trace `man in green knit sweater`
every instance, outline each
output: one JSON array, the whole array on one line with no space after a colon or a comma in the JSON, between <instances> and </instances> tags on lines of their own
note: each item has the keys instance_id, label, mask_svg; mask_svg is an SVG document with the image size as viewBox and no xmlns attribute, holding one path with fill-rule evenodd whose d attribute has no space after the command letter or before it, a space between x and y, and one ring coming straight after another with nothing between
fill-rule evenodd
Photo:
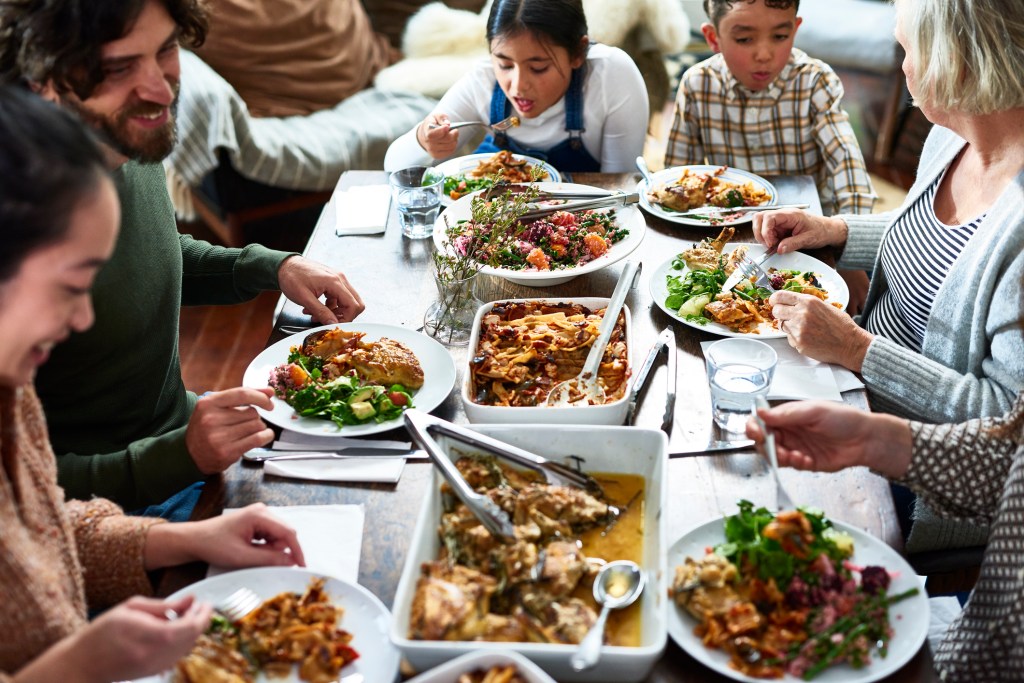
<instances>
[{"instance_id":1,"label":"man in green knit sweater","mask_svg":"<svg viewBox=\"0 0 1024 683\"><path fill-rule=\"evenodd\" d=\"M113 256L97 277L93 291L96 323L55 348L39 350L53 355L37 375L36 386L45 409L59 470L59 481L70 498L107 497L130 509L162 501L208 475L223 471L247 450L271 441L273 436L252 406L270 408L270 390L235 388L198 398L183 386L177 343L180 305L233 304L250 299L262 290L279 289L320 323L350 321L363 310L363 302L344 276L305 258L252 245L239 250L219 247L178 234L161 163L175 143L175 106L179 81L178 44L198 45L206 34L206 17L199 0L31 0L0 5L0 82L25 84L43 96L73 110L97 132L105 144L122 207L122 225Z\"/></svg>"}]
</instances>

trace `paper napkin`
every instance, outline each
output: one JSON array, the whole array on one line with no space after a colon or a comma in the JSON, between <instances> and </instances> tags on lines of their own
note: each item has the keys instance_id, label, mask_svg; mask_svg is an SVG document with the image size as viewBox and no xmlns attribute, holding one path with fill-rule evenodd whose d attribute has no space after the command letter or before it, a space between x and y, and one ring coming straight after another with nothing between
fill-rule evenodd
<instances>
[{"instance_id":1,"label":"paper napkin","mask_svg":"<svg viewBox=\"0 0 1024 683\"><path fill-rule=\"evenodd\" d=\"M321 481L364 483L398 483L407 460L402 456L371 456L333 459L270 461L264 462L264 474L283 477Z\"/></svg>"},{"instance_id":2,"label":"paper napkin","mask_svg":"<svg viewBox=\"0 0 1024 683\"><path fill-rule=\"evenodd\" d=\"M406 441L367 439L301 433L283 429L280 437L270 446L274 450L287 450L334 451L342 448L353 447L365 447L411 449L411 443Z\"/></svg>"},{"instance_id":3,"label":"paper napkin","mask_svg":"<svg viewBox=\"0 0 1024 683\"><path fill-rule=\"evenodd\" d=\"M307 567L310 571L357 583L364 519L364 510L362 505L320 505L316 506L272 506L270 512L277 518L296 529ZM210 566L207 576L213 576L232 570ZM238 509L225 509L224 514L234 513Z\"/></svg>"},{"instance_id":4,"label":"paper napkin","mask_svg":"<svg viewBox=\"0 0 1024 683\"><path fill-rule=\"evenodd\" d=\"M385 232L386 225L390 210L391 191L389 185L369 185L355 187L335 193L336 234L340 236L377 234Z\"/></svg>"}]
</instances>

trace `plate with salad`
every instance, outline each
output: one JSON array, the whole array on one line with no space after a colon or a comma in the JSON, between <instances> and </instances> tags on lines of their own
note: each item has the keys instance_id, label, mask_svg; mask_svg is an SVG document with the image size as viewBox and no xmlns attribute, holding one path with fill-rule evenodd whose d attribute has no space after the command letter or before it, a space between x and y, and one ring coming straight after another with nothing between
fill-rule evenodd
<instances>
[{"instance_id":1,"label":"plate with salad","mask_svg":"<svg viewBox=\"0 0 1024 683\"><path fill-rule=\"evenodd\" d=\"M738 514L708 521L685 534L668 551L668 566L674 575L670 596L668 628L670 637L696 660L734 681L782 680L863 683L880 680L898 670L918 652L927 635L929 620L928 598L913 568L886 543L852 526L828 519L821 511L808 508L774 513L741 500Z\"/></svg>"},{"instance_id":2,"label":"plate with salad","mask_svg":"<svg viewBox=\"0 0 1024 683\"><path fill-rule=\"evenodd\" d=\"M717 298L742 248L746 256L756 261L765 254L765 248L758 244L715 243L721 236L715 240L707 239L663 262L653 273L650 280L650 290L655 303L670 316L688 326L717 335L737 337L750 336L761 339L784 338L786 334L779 329L766 301L772 292L752 281L742 283L734 289L735 294L723 301ZM844 311L849 301L849 290L844 280L834 269L814 257L798 252L774 255L762 266L775 289L787 289L811 294ZM695 252L710 254L702 264L687 256Z\"/></svg>"},{"instance_id":3,"label":"plate with salad","mask_svg":"<svg viewBox=\"0 0 1024 683\"><path fill-rule=\"evenodd\" d=\"M496 153L477 153L454 158L437 165L436 169L445 175L442 197L442 203L446 206L466 195L492 186L492 179L495 174L499 174L503 180L512 183L530 182L534 167L541 171L541 182L561 182L561 176L555 168L545 161L534 157L501 151Z\"/></svg>"},{"instance_id":4,"label":"plate with salad","mask_svg":"<svg viewBox=\"0 0 1024 683\"><path fill-rule=\"evenodd\" d=\"M640 195L640 205L649 213L670 222L689 226L716 227L740 224L750 220L750 213L742 211L744 206L764 206L778 203L777 189L767 180L753 173L726 166L704 165L687 165L668 168L652 174L651 183L641 179L636 190ZM719 213L703 215L680 215L698 211L703 207L736 208L736 213Z\"/></svg>"},{"instance_id":5,"label":"plate with salad","mask_svg":"<svg viewBox=\"0 0 1024 683\"><path fill-rule=\"evenodd\" d=\"M403 426L402 413L410 406L430 412L444 401L454 387L456 372L454 361L444 346L427 336L400 326L369 323L345 323L314 328L285 338L264 349L249 365L243 376L243 386L257 388L273 387L272 410L257 409L266 422L300 433L351 437L378 433Z\"/></svg>"}]
</instances>

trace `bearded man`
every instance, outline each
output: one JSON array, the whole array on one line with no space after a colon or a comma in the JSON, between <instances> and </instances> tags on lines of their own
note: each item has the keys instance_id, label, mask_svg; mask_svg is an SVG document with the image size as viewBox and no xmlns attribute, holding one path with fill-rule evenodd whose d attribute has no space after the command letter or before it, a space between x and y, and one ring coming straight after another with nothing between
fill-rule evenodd
<instances>
[{"instance_id":1,"label":"bearded man","mask_svg":"<svg viewBox=\"0 0 1024 683\"><path fill-rule=\"evenodd\" d=\"M175 145L175 108L179 86L179 45L198 46L205 36L208 21L200 0L15 0L0 2L0 83L19 83L77 113L101 137L122 205L122 225L113 256L97 277L93 292L96 322L88 332L72 334L67 342L37 352L52 356L39 373L35 384L45 408L62 487L72 498L107 497L130 509L159 502L205 477L222 471L248 450L274 438L252 406L270 407L269 390L235 388L198 398L183 387L177 343L180 305L232 304L250 299L263 290L279 289L323 324L352 320L364 309L361 298L343 275L299 256L250 245L242 249L222 248L178 234L161 163Z\"/></svg>"}]
</instances>

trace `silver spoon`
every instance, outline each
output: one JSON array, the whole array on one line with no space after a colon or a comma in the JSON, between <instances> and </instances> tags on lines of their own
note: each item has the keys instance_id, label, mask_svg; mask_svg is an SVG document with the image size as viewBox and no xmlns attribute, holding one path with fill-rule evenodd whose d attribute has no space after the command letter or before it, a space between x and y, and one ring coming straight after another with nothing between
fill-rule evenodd
<instances>
[{"instance_id":1,"label":"silver spoon","mask_svg":"<svg viewBox=\"0 0 1024 683\"><path fill-rule=\"evenodd\" d=\"M624 266L598 329L598 335L589 352L580 371L576 376L554 385L546 398L546 406L565 407L575 404L588 405L600 405L605 403L606 398L604 390L598 380L598 373L604 353L629 290L642 267L641 263L630 260Z\"/></svg>"},{"instance_id":2,"label":"silver spoon","mask_svg":"<svg viewBox=\"0 0 1024 683\"><path fill-rule=\"evenodd\" d=\"M578 649L570 661L574 671L579 672L590 668L597 664L603 642L605 626L609 612L613 609L620 609L631 605L643 591L645 584L645 577L640 566L634 562L627 560L620 560L605 564L598 573L593 586L593 594L597 603L602 605L602 610L597 620L580 644Z\"/></svg>"},{"instance_id":3,"label":"silver spoon","mask_svg":"<svg viewBox=\"0 0 1024 683\"><path fill-rule=\"evenodd\" d=\"M643 177L649 191L653 188L653 176L643 156L638 156L636 159L636 165L638 169Z\"/></svg>"}]
</instances>

